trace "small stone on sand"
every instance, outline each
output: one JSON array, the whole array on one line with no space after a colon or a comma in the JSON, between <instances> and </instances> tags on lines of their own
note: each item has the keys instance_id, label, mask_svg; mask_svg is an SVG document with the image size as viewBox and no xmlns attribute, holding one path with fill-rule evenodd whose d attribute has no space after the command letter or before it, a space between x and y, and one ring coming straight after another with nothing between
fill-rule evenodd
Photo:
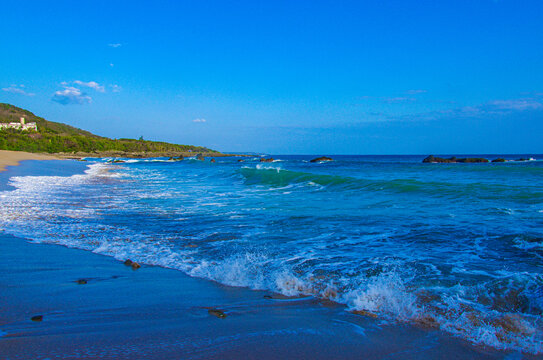
<instances>
[{"instance_id":1,"label":"small stone on sand","mask_svg":"<svg viewBox=\"0 0 543 360\"><path fill-rule=\"evenodd\" d=\"M350 312L357 315L365 316L373 318L378 318L378 315L368 311L364 310L354 310Z\"/></svg>"},{"instance_id":2,"label":"small stone on sand","mask_svg":"<svg viewBox=\"0 0 543 360\"><path fill-rule=\"evenodd\" d=\"M227 316L222 310L216 309L209 309L208 312L209 314L217 317L223 319L227 317Z\"/></svg>"}]
</instances>

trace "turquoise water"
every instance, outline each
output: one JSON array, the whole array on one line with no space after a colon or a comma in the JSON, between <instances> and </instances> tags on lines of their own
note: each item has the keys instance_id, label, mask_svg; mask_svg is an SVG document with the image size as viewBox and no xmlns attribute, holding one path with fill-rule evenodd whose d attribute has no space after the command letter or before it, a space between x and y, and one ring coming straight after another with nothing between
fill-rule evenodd
<instances>
[{"instance_id":1,"label":"turquoise water","mask_svg":"<svg viewBox=\"0 0 543 360\"><path fill-rule=\"evenodd\" d=\"M513 349L533 353L543 353L543 162L536 161L477 164L422 164L422 156L337 156L333 162L310 163L311 156L275 156L275 163L260 163L257 157L238 162L238 158L217 158L215 163L190 159L178 163L160 159L130 160L120 164L109 164L106 159L96 159L74 165L74 171L64 176L15 174L9 180L10 188L0 189L0 229L39 242L55 243L89 250L100 254L178 269L192 276L213 280L228 285L270 290L290 296L307 295L333 300L346 305L348 310L366 310L390 322L408 322L436 328L475 343L500 349ZM86 172L75 172L81 166Z\"/></svg>"}]
</instances>

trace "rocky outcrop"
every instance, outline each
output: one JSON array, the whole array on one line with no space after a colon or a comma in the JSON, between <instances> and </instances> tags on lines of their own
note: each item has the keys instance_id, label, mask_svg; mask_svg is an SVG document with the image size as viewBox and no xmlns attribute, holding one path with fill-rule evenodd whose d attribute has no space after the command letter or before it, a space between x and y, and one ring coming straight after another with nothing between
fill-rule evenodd
<instances>
[{"instance_id":1,"label":"rocky outcrop","mask_svg":"<svg viewBox=\"0 0 543 360\"><path fill-rule=\"evenodd\" d=\"M270 163L274 161L274 159L272 158L260 158L260 162Z\"/></svg>"},{"instance_id":2,"label":"rocky outcrop","mask_svg":"<svg viewBox=\"0 0 543 360\"><path fill-rule=\"evenodd\" d=\"M40 322L43 320L43 315L36 315L31 317L31 321Z\"/></svg>"},{"instance_id":3,"label":"rocky outcrop","mask_svg":"<svg viewBox=\"0 0 543 360\"><path fill-rule=\"evenodd\" d=\"M454 157L448 158L444 158L436 157L432 155L430 155L423 160L423 163L488 163L489 161L488 159L482 158L458 158Z\"/></svg>"},{"instance_id":4,"label":"rocky outcrop","mask_svg":"<svg viewBox=\"0 0 543 360\"><path fill-rule=\"evenodd\" d=\"M184 160L184 159L183 155L178 156L180 157L170 157L169 160L172 161L180 161Z\"/></svg>"},{"instance_id":5,"label":"rocky outcrop","mask_svg":"<svg viewBox=\"0 0 543 360\"><path fill-rule=\"evenodd\" d=\"M204 161L205 160L204 156L200 153L196 155L196 160Z\"/></svg>"},{"instance_id":6,"label":"rocky outcrop","mask_svg":"<svg viewBox=\"0 0 543 360\"><path fill-rule=\"evenodd\" d=\"M320 162L329 161L333 161L333 159L329 157L323 156L321 157L320 157L310 160L311 163Z\"/></svg>"},{"instance_id":7,"label":"rocky outcrop","mask_svg":"<svg viewBox=\"0 0 543 360\"><path fill-rule=\"evenodd\" d=\"M216 162L215 159L211 159L210 161L211 163L215 163Z\"/></svg>"},{"instance_id":8,"label":"rocky outcrop","mask_svg":"<svg viewBox=\"0 0 543 360\"><path fill-rule=\"evenodd\" d=\"M494 163L505 162L506 160L502 158L498 158L491 161Z\"/></svg>"},{"instance_id":9,"label":"rocky outcrop","mask_svg":"<svg viewBox=\"0 0 543 360\"><path fill-rule=\"evenodd\" d=\"M75 282L79 285L82 285L87 284L87 280L85 279L79 279Z\"/></svg>"}]
</instances>

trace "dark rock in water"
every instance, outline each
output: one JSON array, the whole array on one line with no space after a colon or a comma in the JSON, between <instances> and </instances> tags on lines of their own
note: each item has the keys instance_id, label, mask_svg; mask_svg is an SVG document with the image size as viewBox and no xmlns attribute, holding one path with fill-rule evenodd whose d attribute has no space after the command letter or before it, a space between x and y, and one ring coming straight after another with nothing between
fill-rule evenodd
<instances>
[{"instance_id":1,"label":"dark rock in water","mask_svg":"<svg viewBox=\"0 0 543 360\"><path fill-rule=\"evenodd\" d=\"M77 284L82 285L87 284L87 280L85 279L78 279L76 282Z\"/></svg>"},{"instance_id":2,"label":"dark rock in water","mask_svg":"<svg viewBox=\"0 0 543 360\"><path fill-rule=\"evenodd\" d=\"M184 159L183 155L178 156L180 157L170 157L169 160L172 161L180 161L184 160Z\"/></svg>"},{"instance_id":3,"label":"dark rock in water","mask_svg":"<svg viewBox=\"0 0 543 360\"><path fill-rule=\"evenodd\" d=\"M211 163L215 163L216 162L215 159L211 159L210 161Z\"/></svg>"},{"instance_id":4,"label":"dark rock in water","mask_svg":"<svg viewBox=\"0 0 543 360\"><path fill-rule=\"evenodd\" d=\"M489 161L488 159L482 158L460 158L462 159L457 159L457 162L460 163L488 163Z\"/></svg>"},{"instance_id":5,"label":"dark rock in water","mask_svg":"<svg viewBox=\"0 0 543 360\"><path fill-rule=\"evenodd\" d=\"M127 161L121 160L113 160L112 163L124 163Z\"/></svg>"},{"instance_id":6,"label":"dark rock in water","mask_svg":"<svg viewBox=\"0 0 543 360\"><path fill-rule=\"evenodd\" d=\"M128 259L124 261L124 265L128 266L132 266L133 262L129 259Z\"/></svg>"},{"instance_id":7,"label":"dark rock in water","mask_svg":"<svg viewBox=\"0 0 543 360\"><path fill-rule=\"evenodd\" d=\"M528 161L531 159L524 158L520 158L515 161Z\"/></svg>"},{"instance_id":8,"label":"dark rock in water","mask_svg":"<svg viewBox=\"0 0 543 360\"><path fill-rule=\"evenodd\" d=\"M490 162L487 159L483 158L458 158L454 157L448 158L444 158L436 157L432 155L431 155L427 157L421 162L426 163L486 163Z\"/></svg>"},{"instance_id":9,"label":"dark rock in water","mask_svg":"<svg viewBox=\"0 0 543 360\"><path fill-rule=\"evenodd\" d=\"M238 159L238 162L244 162L244 160L242 159Z\"/></svg>"},{"instance_id":10,"label":"dark rock in water","mask_svg":"<svg viewBox=\"0 0 543 360\"><path fill-rule=\"evenodd\" d=\"M260 158L260 162L264 162L269 163L273 162L275 160L272 158Z\"/></svg>"},{"instance_id":11,"label":"dark rock in water","mask_svg":"<svg viewBox=\"0 0 543 360\"><path fill-rule=\"evenodd\" d=\"M456 162L456 158L454 157L448 159L437 157L432 156L434 155L430 155L423 160L423 163L452 163Z\"/></svg>"},{"instance_id":12,"label":"dark rock in water","mask_svg":"<svg viewBox=\"0 0 543 360\"><path fill-rule=\"evenodd\" d=\"M222 310L216 309L209 309L208 312L209 314L217 317L223 319L227 317L227 316Z\"/></svg>"},{"instance_id":13,"label":"dark rock in water","mask_svg":"<svg viewBox=\"0 0 543 360\"><path fill-rule=\"evenodd\" d=\"M272 299L274 298L270 295L264 295L263 297L266 299Z\"/></svg>"},{"instance_id":14,"label":"dark rock in water","mask_svg":"<svg viewBox=\"0 0 543 360\"><path fill-rule=\"evenodd\" d=\"M196 155L196 159L202 161L206 160L205 159L204 156L200 153Z\"/></svg>"},{"instance_id":15,"label":"dark rock in water","mask_svg":"<svg viewBox=\"0 0 543 360\"><path fill-rule=\"evenodd\" d=\"M136 270L140 268L141 266L140 264L136 262L132 262L131 266L133 270Z\"/></svg>"},{"instance_id":16,"label":"dark rock in water","mask_svg":"<svg viewBox=\"0 0 543 360\"><path fill-rule=\"evenodd\" d=\"M494 163L501 162L505 162L506 160L502 158L498 158L491 161Z\"/></svg>"},{"instance_id":17,"label":"dark rock in water","mask_svg":"<svg viewBox=\"0 0 543 360\"><path fill-rule=\"evenodd\" d=\"M31 320L37 322L41 322L43 319L43 315L37 315L32 317L31 316Z\"/></svg>"},{"instance_id":18,"label":"dark rock in water","mask_svg":"<svg viewBox=\"0 0 543 360\"><path fill-rule=\"evenodd\" d=\"M311 163L326 161L333 161L333 159L329 157L323 156L321 157L320 157L310 160Z\"/></svg>"}]
</instances>

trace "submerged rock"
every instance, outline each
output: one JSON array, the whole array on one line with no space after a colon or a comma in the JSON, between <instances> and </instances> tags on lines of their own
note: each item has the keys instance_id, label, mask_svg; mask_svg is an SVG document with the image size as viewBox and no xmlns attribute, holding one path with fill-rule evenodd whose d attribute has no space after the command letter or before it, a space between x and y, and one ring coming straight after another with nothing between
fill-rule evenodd
<instances>
[{"instance_id":1,"label":"submerged rock","mask_svg":"<svg viewBox=\"0 0 543 360\"><path fill-rule=\"evenodd\" d=\"M206 160L205 159L204 156L200 153L196 155L196 159L202 161Z\"/></svg>"},{"instance_id":2,"label":"submerged rock","mask_svg":"<svg viewBox=\"0 0 543 360\"><path fill-rule=\"evenodd\" d=\"M242 159L238 159L238 162L244 162L244 160Z\"/></svg>"},{"instance_id":3,"label":"submerged rock","mask_svg":"<svg viewBox=\"0 0 543 360\"><path fill-rule=\"evenodd\" d=\"M75 282L79 285L82 285L87 284L87 280L85 279L79 279Z\"/></svg>"},{"instance_id":4,"label":"submerged rock","mask_svg":"<svg viewBox=\"0 0 543 360\"><path fill-rule=\"evenodd\" d=\"M501 162L505 162L506 160L502 158L498 158L491 161L494 163Z\"/></svg>"},{"instance_id":5,"label":"submerged rock","mask_svg":"<svg viewBox=\"0 0 543 360\"><path fill-rule=\"evenodd\" d=\"M140 268L141 266L140 264L136 262L132 262L131 266L133 270L136 270Z\"/></svg>"},{"instance_id":6,"label":"submerged rock","mask_svg":"<svg viewBox=\"0 0 543 360\"><path fill-rule=\"evenodd\" d=\"M209 309L208 312L209 314L217 317L222 319L227 317L227 316L222 310L216 309Z\"/></svg>"},{"instance_id":7,"label":"submerged rock","mask_svg":"<svg viewBox=\"0 0 543 360\"><path fill-rule=\"evenodd\" d=\"M260 162L264 162L269 163L273 162L275 160L272 158L260 158Z\"/></svg>"},{"instance_id":8,"label":"submerged rock","mask_svg":"<svg viewBox=\"0 0 543 360\"><path fill-rule=\"evenodd\" d=\"M321 157L320 157L310 160L311 163L327 161L333 161L333 159L329 157L323 156Z\"/></svg>"},{"instance_id":9,"label":"submerged rock","mask_svg":"<svg viewBox=\"0 0 543 360\"><path fill-rule=\"evenodd\" d=\"M43 320L43 315L36 315L32 317L31 316L31 321L40 322Z\"/></svg>"},{"instance_id":10,"label":"submerged rock","mask_svg":"<svg viewBox=\"0 0 543 360\"><path fill-rule=\"evenodd\" d=\"M180 161L184 160L184 159L183 155L178 156L180 157L170 157L169 160L172 161Z\"/></svg>"},{"instance_id":11,"label":"submerged rock","mask_svg":"<svg viewBox=\"0 0 543 360\"><path fill-rule=\"evenodd\" d=\"M215 163L216 162L215 159L211 159L210 161L211 163Z\"/></svg>"}]
</instances>

